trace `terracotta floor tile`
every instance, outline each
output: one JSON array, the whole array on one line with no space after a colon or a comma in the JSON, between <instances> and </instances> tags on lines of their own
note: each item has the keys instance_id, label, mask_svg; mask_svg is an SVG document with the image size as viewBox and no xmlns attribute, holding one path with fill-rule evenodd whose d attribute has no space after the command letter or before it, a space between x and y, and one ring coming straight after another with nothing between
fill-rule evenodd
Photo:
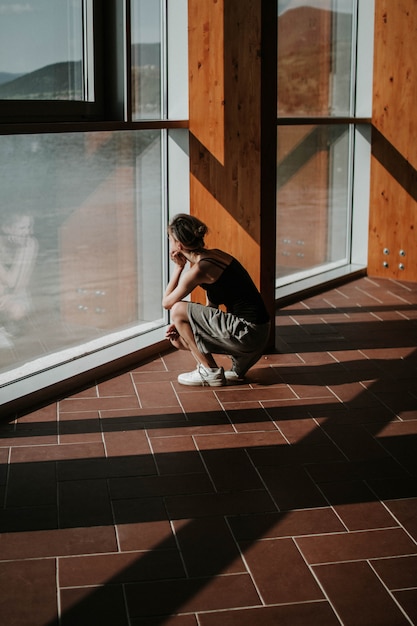
<instances>
[{"instance_id":1,"label":"terracotta floor tile","mask_svg":"<svg viewBox=\"0 0 417 626\"><path fill-rule=\"evenodd\" d=\"M131 374L124 374L108 380L107 380L97 385L98 397L129 396L135 395L135 388L133 380Z\"/></svg>"},{"instance_id":2,"label":"terracotta floor tile","mask_svg":"<svg viewBox=\"0 0 417 626\"><path fill-rule=\"evenodd\" d=\"M62 589L60 594L61 610L62 616L60 626L90 626L95 623L101 626L128 626L129 622L127 616L125 600L122 585L108 586L102 587L90 587L67 589Z\"/></svg>"},{"instance_id":3,"label":"terracotta floor tile","mask_svg":"<svg viewBox=\"0 0 417 626\"><path fill-rule=\"evenodd\" d=\"M201 578L144 583L126 585L126 595L130 615L134 617L153 615L157 612L161 615L169 615L173 613L183 612L183 613L249 606L260 604L259 597L248 574L236 574L211 578Z\"/></svg>"},{"instance_id":4,"label":"terracotta floor tile","mask_svg":"<svg viewBox=\"0 0 417 626\"><path fill-rule=\"evenodd\" d=\"M339 616L344 626L367 626L371 624L407 626L409 622L366 562L359 562L355 563L343 563L315 567L314 571L332 605Z\"/></svg>"},{"instance_id":5,"label":"terracotta floor tile","mask_svg":"<svg viewBox=\"0 0 417 626\"><path fill-rule=\"evenodd\" d=\"M223 517L209 517L200 519L178 520L173 522L176 537L185 565L188 576L192 578L212 576L222 574L243 573L247 572L233 537Z\"/></svg>"},{"instance_id":6,"label":"terracotta floor tile","mask_svg":"<svg viewBox=\"0 0 417 626\"><path fill-rule=\"evenodd\" d=\"M113 479L108 482L112 500L131 498L162 497L167 496L212 493L214 490L213 485L206 473L193 473L195 474L173 475L163 476L159 475L132 477Z\"/></svg>"},{"instance_id":7,"label":"terracotta floor tile","mask_svg":"<svg viewBox=\"0 0 417 626\"><path fill-rule=\"evenodd\" d=\"M263 511L272 511L276 510L276 506L265 490L252 491L233 493L191 495L185 496L171 496L166 498L165 501L169 516L172 520L188 518L223 515L243 515Z\"/></svg>"},{"instance_id":8,"label":"terracotta floor tile","mask_svg":"<svg viewBox=\"0 0 417 626\"><path fill-rule=\"evenodd\" d=\"M392 529L374 530L364 532L353 532L313 537L305 537L297 538L297 544L309 564L326 563L383 557L408 555L417 553L417 546L403 530L399 528Z\"/></svg>"},{"instance_id":9,"label":"terracotta floor tile","mask_svg":"<svg viewBox=\"0 0 417 626\"><path fill-rule=\"evenodd\" d=\"M286 537L339 532L344 532L345 528L336 515L330 508L322 508L320 509L314 509L284 512L282 513L265 513L243 516L229 517L228 522L237 541L250 541L260 539Z\"/></svg>"},{"instance_id":10,"label":"terracotta floor tile","mask_svg":"<svg viewBox=\"0 0 417 626\"><path fill-rule=\"evenodd\" d=\"M303 602L324 599L323 594L303 558L292 539L270 539L261 541L257 541L248 545L240 543L247 565L262 599L265 604L281 604L293 602Z\"/></svg>"},{"instance_id":11,"label":"terracotta floor tile","mask_svg":"<svg viewBox=\"0 0 417 626\"><path fill-rule=\"evenodd\" d=\"M371 560L370 563L373 568L386 586L391 590L402 589L417 587L417 556L405 556L392 558Z\"/></svg>"},{"instance_id":12,"label":"terracotta floor tile","mask_svg":"<svg viewBox=\"0 0 417 626\"><path fill-rule=\"evenodd\" d=\"M176 544L171 526L167 520L161 520L155 519L155 521L147 522L125 523L118 524L116 528L119 543L121 551L156 550L167 550L176 548ZM118 506L117 516L120 517L120 509Z\"/></svg>"},{"instance_id":13,"label":"terracotta floor tile","mask_svg":"<svg viewBox=\"0 0 417 626\"><path fill-rule=\"evenodd\" d=\"M413 589L397 591L393 593L394 598L395 598L410 619L412 624L417 624L417 589L415 588Z\"/></svg>"},{"instance_id":14,"label":"terracotta floor tile","mask_svg":"<svg viewBox=\"0 0 417 626\"><path fill-rule=\"evenodd\" d=\"M275 626L307 626L340 626L340 622L327 602L321 600L320 602L295 604L289 605L243 609L239 609L232 611L218 611L214 613L199 613L199 622L200 626Z\"/></svg>"},{"instance_id":15,"label":"terracotta floor tile","mask_svg":"<svg viewBox=\"0 0 417 626\"><path fill-rule=\"evenodd\" d=\"M141 407L145 408L156 407L168 407L172 406L174 407L178 406L178 400L170 381L164 382L158 381L160 382L150 382L148 383L144 382L137 385L136 386L139 397Z\"/></svg>"},{"instance_id":16,"label":"terracotta floor tile","mask_svg":"<svg viewBox=\"0 0 417 626\"><path fill-rule=\"evenodd\" d=\"M59 584L61 588L79 586L88 586L103 585L107 583L116 584L131 582L139 582L145 580L174 579L184 576L184 569L177 550L157 550L154 551L129 552L61 558L58 563L59 569Z\"/></svg>"},{"instance_id":17,"label":"terracotta floor tile","mask_svg":"<svg viewBox=\"0 0 417 626\"><path fill-rule=\"evenodd\" d=\"M4 625L9 624L39 626L58 626L56 579L56 564L54 559L43 559L41 560L6 562L0 562L1 612L1 620Z\"/></svg>"},{"instance_id":18,"label":"terracotta floor tile","mask_svg":"<svg viewBox=\"0 0 417 626\"><path fill-rule=\"evenodd\" d=\"M75 480L58 483L59 519L61 527L75 527L111 525L113 520L109 494L106 480L101 479Z\"/></svg>"},{"instance_id":19,"label":"terracotta floor tile","mask_svg":"<svg viewBox=\"0 0 417 626\"><path fill-rule=\"evenodd\" d=\"M114 528L110 526L90 528L78 528L6 533L0 534L0 560L7 560L29 558L51 557L68 555L97 553L117 550L116 538Z\"/></svg>"},{"instance_id":20,"label":"terracotta floor tile","mask_svg":"<svg viewBox=\"0 0 417 626\"><path fill-rule=\"evenodd\" d=\"M404 499L392 500L385 502L385 504L391 513L413 538L417 542L417 498L410 498L408 499Z\"/></svg>"}]
</instances>

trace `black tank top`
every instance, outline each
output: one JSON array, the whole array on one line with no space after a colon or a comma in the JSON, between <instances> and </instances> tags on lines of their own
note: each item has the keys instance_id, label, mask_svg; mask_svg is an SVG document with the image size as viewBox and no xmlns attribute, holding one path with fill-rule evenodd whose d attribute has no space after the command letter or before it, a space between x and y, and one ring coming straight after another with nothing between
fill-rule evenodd
<instances>
[{"instance_id":1,"label":"black tank top","mask_svg":"<svg viewBox=\"0 0 417 626\"><path fill-rule=\"evenodd\" d=\"M262 298L259 292L247 271L234 257L229 265L220 260L209 258L203 258L199 261L208 261L223 269L219 277L213 284L200 284L206 292L210 302L217 306L222 304L226 306L227 311L249 322L257 324L262 324L269 321L269 316Z\"/></svg>"}]
</instances>

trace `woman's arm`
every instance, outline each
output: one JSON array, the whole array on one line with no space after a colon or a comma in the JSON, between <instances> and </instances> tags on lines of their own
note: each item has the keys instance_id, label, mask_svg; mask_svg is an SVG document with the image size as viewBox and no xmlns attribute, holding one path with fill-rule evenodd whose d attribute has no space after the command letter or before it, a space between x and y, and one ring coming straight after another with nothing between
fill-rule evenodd
<instances>
[{"instance_id":1,"label":"woman's arm","mask_svg":"<svg viewBox=\"0 0 417 626\"><path fill-rule=\"evenodd\" d=\"M171 257L176 264L171 278L167 286L162 300L162 304L165 309L171 309L174 304L182 300L193 291L192 290L204 281L204 275L201 271L198 263L196 264L183 274L186 261L182 255L176 253Z\"/></svg>"}]
</instances>

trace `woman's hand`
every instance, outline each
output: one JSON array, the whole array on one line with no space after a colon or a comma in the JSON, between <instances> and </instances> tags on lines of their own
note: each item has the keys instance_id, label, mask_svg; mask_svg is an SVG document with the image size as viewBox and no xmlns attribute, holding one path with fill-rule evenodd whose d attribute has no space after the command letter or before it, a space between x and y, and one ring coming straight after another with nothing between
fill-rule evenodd
<instances>
[{"instance_id":1,"label":"woman's hand","mask_svg":"<svg viewBox=\"0 0 417 626\"><path fill-rule=\"evenodd\" d=\"M174 324L170 324L168 328L167 329L165 337L169 340L175 340L179 338L179 334Z\"/></svg>"},{"instance_id":2,"label":"woman's hand","mask_svg":"<svg viewBox=\"0 0 417 626\"><path fill-rule=\"evenodd\" d=\"M187 260L183 254L181 252L177 251L172 251L170 255L171 260L176 264L183 268L186 264Z\"/></svg>"}]
</instances>

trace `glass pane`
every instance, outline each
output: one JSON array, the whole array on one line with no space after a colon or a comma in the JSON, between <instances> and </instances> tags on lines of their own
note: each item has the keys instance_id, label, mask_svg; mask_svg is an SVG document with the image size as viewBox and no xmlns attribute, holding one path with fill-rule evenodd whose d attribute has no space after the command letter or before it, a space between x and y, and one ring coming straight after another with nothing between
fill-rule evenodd
<instances>
[{"instance_id":1,"label":"glass pane","mask_svg":"<svg viewBox=\"0 0 417 626\"><path fill-rule=\"evenodd\" d=\"M13 0L2 0L0 8L0 99L19 100L88 100L87 95L84 91L84 67L87 61L83 53L83 17L87 14L88 0L36 0L36 2L17 3Z\"/></svg>"},{"instance_id":2,"label":"glass pane","mask_svg":"<svg viewBox=\"0 0 417 626\"><path fill-rule=\"evenodd\" d=\"M325 268L346 264L348 260L350 209L349 157L350 151L349 127L344 125L332 126L284 126L278 128L277 239L276 275L278 280L300 273L314 274Z\"/></svg>"},{"instance_id":3,"label":"glass pane","mask_svg":"<svg viewBox=\"0 0 417 626\"><path fill-rule=\"evenodd\" d=\"M160 0L131 0L132 29L131 34L132 48L131 52L132 66L132 114L133 120L158 119L162 118L161 103L161 6Z\"/></svg>"},{"instance_id":4,"label":"glass pane","mask_svg":"<svg viewBox=\"0 0 417 626\"><path fill-rule=\"evenodd\" d=\"M0 372L5 372L27 362L102 338L102 345L115 340L107 337L117 332L118 338L137 335L162 323L163 247L166 243L165 220L162 208L161 162L161 131L101 132L6 136L0 137L0 175L2 179L2 209L0 217Z\"/></svg>"},{"instance_id":5,"label":"glass pane","mask_svg":"<svg viewBox=\"0 0 417 626\"><path fill-rule=\"evenodd\" d=\"M352 46L355 0L278 0L278 116L337 116L350 115L352 107Z\"/></svg>"}]
</instances>

